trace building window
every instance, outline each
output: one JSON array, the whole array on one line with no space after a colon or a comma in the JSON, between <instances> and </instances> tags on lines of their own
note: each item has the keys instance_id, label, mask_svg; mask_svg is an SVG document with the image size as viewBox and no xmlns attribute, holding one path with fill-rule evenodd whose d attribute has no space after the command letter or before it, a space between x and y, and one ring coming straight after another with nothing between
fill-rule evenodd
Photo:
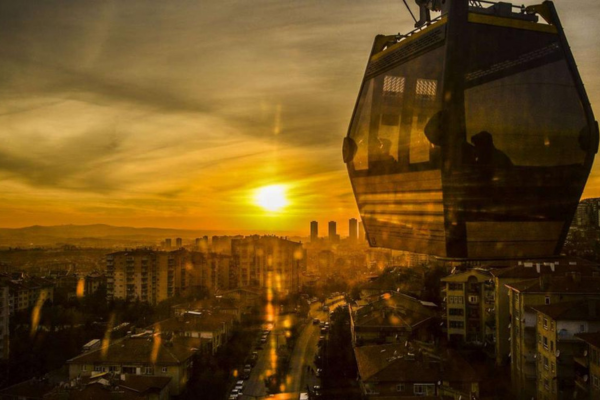
<instances>
[{"instance_id":1,"label":"building window","mask_svg":"<svg viewBox=\"0 0 600 400\"><path fill-rule=\"evenodd\" d=\"M555 364L553 361L551 364L551 372L554 373L555 371Z\"/></svg>"},{"instance_id":2,"label":"building window","mask_svg":"<svg viewBox=\"0 0 600 400\"><path fill-rule=\"evenodd\" d=\"M594 375L592 377L593 382L593 386L596 388L600 388L600 380L598 376Z\"/></svg>"},{"instance_id":3,"label":"building window","mask_svg":"<svg viewBox=\"0 0 600 400\"><path fill-rule=\"evenodd\" d=\"M461 308L449 308L449 315L454 316L463 316L464 314L464 310Z\"/></svg>"},{"instance_id":4,"label":"building window","mask_svg":"<svg viewBox=\"0 0 600 400\"><path fill-rule=\"evenodd\" d=\"M101 366L95 366L94 369L95 372L103 372L103 367Z\"/></svg>"},{"instance_id":5,"label":"building window","mask_svg":"<svg viewBox=\"0 0 600 400\"><path fill-rule=\"evenodd\" d=\"M472 295L468 297L469 303L472 304L477 304L478 302L478 296L474 296Z\"/></svg>"},{"instance_id":6,"label":"building window","mask_svg":"<svg viewBox=\"0 0 600 400\"><path fill-rule=\"evenodd\" d=\"M549 381L548 379L544 379L544 389L548 391L549 389Z\"/></svg>"},{"instance_id":7,"label":"building window","mask_svg":"<svg viewBox=\"0 0 600 400\"><path fill-rule=\"evenodd\" d=\"M549 369L549 361L547 357L545 356L543 356L544 369L547 370Z\"/></svg>"},{"instance_id":8,"label":"building window","mask_svg":"<svg viewBox=\"0 0 600 400\"><path fill-rule=\"evenodd\" d=\"M550 341L550 350L553 351L554 351L554 342L552 341Z\"/></svg>"},{"instance_id":9,"label":"building window","mask_svg":"<svg viewBox=\"0 0 600 400\"><path fill-rule=\"evenodd\" d=\"M399 392L403 392L404 390L404 384L397 384L396 387L396 391Z\"/></svg>"},{"instance_id":10,"label":"building window","mask_svg":"<svg viewBox=\"0 0 600 400\"><path fill-rule=\"evenodd\" d=\"M550 302L550 297L546 296L545 299L545 304L548 305L552 302Z\"/></svg>"},{"instance_id":11,"label":"building window","mask_svg":"<svg viewBox=\"0 0 600 400\"><path fill-rule=\"evenodd\" d=\"M167 373L168 371L168 367L162 367L162 371L163 373Z\"/></svg>"},{"instance_id":12,"label":"building window","mask_svg":"<svg viewBox=\"0 0 600 400\"><path fill-rule=\"evenodd\" d=\"M549 319L545 318L543 320L543 327L546 331L548 328L548 320Z\"/></svg>"},{"instance_id":13,"label":"building window","mask_svg":"<svg viewBox=\"0 0 600 400\"><path fill-rule=\"evenodd\" d=\"M548 350L548 341L547 337L544 336L543 339L543 345L544 349Z\"/></svg>"},{"instance_id":14,"label":"building window","mask_svg":"<svg viewBox=\"0 0 600 400\"><path fill-rule=\"evenodd\" d=\"M449 290L462 290L463 287L461 283L449 283Z\"/></svg>"},{"instance_id":15,"label":"building window","mask_svg":"<svg viewBox=\"0 0 600 400\"><path fill-rule=\"evenodd\" d=\"M87 365L82 365L82 371L87 371Z\"/></svg>"}]
</instances>

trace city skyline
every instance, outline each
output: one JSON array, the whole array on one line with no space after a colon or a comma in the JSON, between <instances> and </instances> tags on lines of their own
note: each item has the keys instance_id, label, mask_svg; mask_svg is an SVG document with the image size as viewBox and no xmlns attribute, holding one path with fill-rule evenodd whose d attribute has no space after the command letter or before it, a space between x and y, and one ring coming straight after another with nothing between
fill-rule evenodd
<instances>
[{"instance_id":1,"label":"city skyline","mask_svg":"<svg viewBox=\"0 0 600 400\"><path fill-rule=\"evenodd\" d=\"M267 230L306 233L310 219L345 221L359 215L341 156L341 142L345 134L374 34L405 32L413 25L402 3L389 0L375 4L363 2L353 4L308 2L302 4L262 1L248 6L241 2L177 6L157 2L101 4L89 1L67 5L50 2L35 7L22 3L1 2L2 59L0 69L5 77L0 114L3 127L0 169L2 227L103 223L120 226L229 230ZM556 1L594 110L600 103L600 79L592 72L600 59L600 36L591 16L600 11L600 5L591 1L572 3ZM286 205L272 211L257 201L258 190L278 185L285 194ZM600 196L600 167L594 167L583 197Z\"/></svg>"}]
</instances>

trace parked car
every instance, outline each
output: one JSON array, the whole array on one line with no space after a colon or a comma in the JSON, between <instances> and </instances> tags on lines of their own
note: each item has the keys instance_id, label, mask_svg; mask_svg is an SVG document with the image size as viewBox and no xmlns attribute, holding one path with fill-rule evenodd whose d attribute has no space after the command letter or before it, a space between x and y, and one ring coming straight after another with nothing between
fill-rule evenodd
<instances>
[{"instance_id":1,"label":"parked car","mask_svg":"<svg viewBox=\"0 0 600 400\"><path fill-rule=\"evenodd\" d=\"M313 320L313 325L318 325L320 322L321 321L317 318L316 318L314 319Z\"/></svg>"},{"instance_id":2,"label":"parked car","mask_svg":"<svg viewBox=\"0 0 600 400\"><path fill-rule=\"evenodd\" d=\"M320 368L319 367L316 371L316 375L317 377L321 377L323 373L323 370Z\"/></svg>"}]
</instances>

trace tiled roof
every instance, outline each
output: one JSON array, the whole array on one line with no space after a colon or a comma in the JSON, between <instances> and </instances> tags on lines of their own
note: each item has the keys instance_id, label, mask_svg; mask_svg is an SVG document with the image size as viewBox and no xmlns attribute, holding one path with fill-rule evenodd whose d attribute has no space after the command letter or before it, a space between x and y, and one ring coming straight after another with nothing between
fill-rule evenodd
<instances>
[{"instance_id":1,"label":"tiled roof","mask_svg":"<svg viewBox=\"0 0 600 400\"><path fill-rule=\"evenodd\" d=\"M154 325L156 330L164 332L213 332L222 328L224 324L230 323L236 318L233 315L224 313L204 313L201 315L196 315L186 314L181 317L175 317L161 322Z\"/></svg>"},{"instance_id":2,"label":"tiled roof","mask_svg":"<svg viewBox=\"0 0 600 400\"><path fill-rule=\"evenodd\" d=\"M179 341L177 337L169 341L157 335L149 337L130 337L118 340L109 345L87 353L82 354L68 361L68 363L74 364L113 363L118 364L129 363L179 364L191 357L200 347L200 339L197 339L197 346L191 346L189 342Z\"/></svg>"},{"instance_id":3,"label":"tiled roof","mask_svg":"<svg viewBox=\"0 0 600 400\"><path fill-rule=\"evenodd\" d=\"M555 320L570 320L593 321L600 321L600 300L586 300L584 301L574 301L557 303L553 304L532 306L532 309L546 315Z\"/></svg>"},{"instance_id":4,"label":"tiled roof","mask_svg":"<svg viewBox=\"0 0 600 400\"><path fill-rule=\"evenodd\" d=\"M47 382L36 379L31 379L11 386L4 389L0 390L0 396L11 396L17 398L37 399L41 399L48 393L53 389L53 385L51 385Z\"/></svg>"},{"instance_id":5,"label":"tiled roof","mask_svg":"<svg viewBox=\"0 0 600 400\"><path fill-rule=\"evenodd\" d=\"M580 277L580 279L576 279L571 276L566 277L562 276L548 276L548 278L543 289L542 288L542 279L535 279L518 282L506 285L506 287L511 288L521 293L569 293L600 294L599 290L600 286L600 278L596 277Z\"/></svg>"},{"instance_id":6,"label":"tiled roof","mask_svg":"<svg viewBox=\"0 0 600 400\"><path fill-rule=\"evenodd\" d=\"M410 354L404 344L388 344L386 345L361 346L354 348L355 355L360 376L363 381L394 382L421 382L425 383L442 381L457 382L478 382L480 379L474 370L458 353L448 349L437 352L435 357L415 349Z\"/></svg>"},{"instance_id":7,"label":"tiled roof","mask_svg":"<svg viewBox=\"0 0 600 400\"><path fill-rule=\"evenodd\" d=\"M545 263L542 261L526 261L518 265L507 268L491 270L493 275L502 279L531 279L539 277L542 274L551 274L557 276L564 275L574 272L578 272L584 276L592 276L596 273L600 273L600 265L584 260L563 259L556 261L549 261Z\"/></svg>"},{"instance_id":8,"label":"tiled roof","mask_svg":"<svg viewBox=\"0 0 600 400\"><path fill-rule=\"evenodd\" d=\"M592 332L588 333L579 333L575 335L576 337L597 348L600 348L600 332L596 332L590 333Z\"/></svg>"}]
</instances>

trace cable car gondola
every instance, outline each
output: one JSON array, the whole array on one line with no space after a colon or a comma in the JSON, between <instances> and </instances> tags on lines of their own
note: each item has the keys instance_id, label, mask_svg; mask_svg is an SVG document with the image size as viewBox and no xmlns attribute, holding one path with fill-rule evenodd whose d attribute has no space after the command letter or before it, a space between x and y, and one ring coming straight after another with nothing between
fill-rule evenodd
<instances>
[{"instance_id":1,"label":"cable car gondola","mask_svg":"<svg viewBox=\"0 0 600 400\"><path fill-rule=\"evenodd\" d=\"M370 245L433 255L453 259L497 259L547 257L559 254L589 174L598 145L598 127L553 3L549 1L530 7L484 1L453 0L417 1L441 8L441 15L433 20L424 12L416 30L406 35L387 36L379 35L375 39L343 149L343 155Z\"/></svg>"}]
</instances>

